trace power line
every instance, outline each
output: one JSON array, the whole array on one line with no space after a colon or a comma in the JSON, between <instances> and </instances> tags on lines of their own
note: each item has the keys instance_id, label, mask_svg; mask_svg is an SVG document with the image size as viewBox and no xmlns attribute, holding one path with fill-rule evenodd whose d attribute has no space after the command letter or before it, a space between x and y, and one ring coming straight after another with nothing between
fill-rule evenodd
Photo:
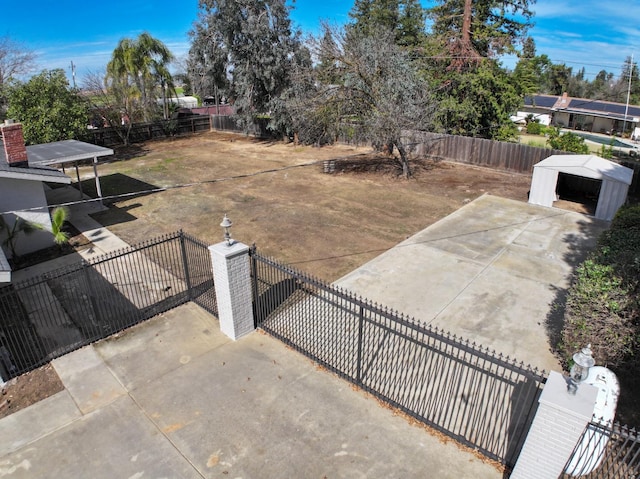
<instances>
[{"instance_id":1,"label":"power line","mask_svg":"<svg viewBox=\"0 0 640 479\"><path fill-rule=\"evenodd\" d=\"M239 179L246 178L298 168L312 166L323 163L324 160L315 160L310 162L265 170L244 174L231 176L169 186L149 189L100 197L48 205L47 208L66 207L81 204L87 204L100 201L122 199L135 196L160 192L178 189L181 189ZM0 213L0 215L9 214L13 214L32 211L42 211L44 206L23 209L4 211Z\"/></svg>"}]
</instances>

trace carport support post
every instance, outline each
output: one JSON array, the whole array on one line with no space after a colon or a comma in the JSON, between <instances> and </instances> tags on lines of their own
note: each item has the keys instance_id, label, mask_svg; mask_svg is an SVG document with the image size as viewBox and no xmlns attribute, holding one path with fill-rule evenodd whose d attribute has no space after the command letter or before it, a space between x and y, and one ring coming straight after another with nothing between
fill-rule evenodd
<instances>
[{"instance_id":1,"label":"carport support post","mask_svg":"<svg viewBox=\"0 0 640 479\"><path fill-rule=\"evenodd\" d=\"M209 247L212 263L219 318L221 331L232 339L235 340L249 333L255 329L253 316L249 253L249 246L236 242L229 246L226 241Z\"/></svg>"},{"instance_id":2,"label":"carport support post","mask_svg":"<svg viewBox=\"0 0 640 479\"><path fill-rule=\"evenodd\" d=\"M100 181L97 167L98 163L98 158L94 156L93 163L94 178L95 180L97 196L102 204L102 194Z\"/></svg>"},{"instance_id":3,"label":"carport support post","mask_svg":"<svg viewBox=\"0 0 640 479\"><path fill-rule=\"evenodd\" d=\"M560 476L574 449L588 424L592 418L598 390L589 384L580 384L575 396L568 393L566 379L559 373L552 371L539 398L539 405L534 419L510 479L556 479Z\"/></svg>"}]
</instances>

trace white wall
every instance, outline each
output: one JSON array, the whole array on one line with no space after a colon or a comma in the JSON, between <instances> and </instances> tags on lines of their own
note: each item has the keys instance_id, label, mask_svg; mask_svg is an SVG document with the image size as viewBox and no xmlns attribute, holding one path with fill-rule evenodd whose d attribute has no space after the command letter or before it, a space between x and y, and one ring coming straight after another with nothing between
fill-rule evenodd
<instances>
[{"instance_id":1,"label":"white wall","mask_svg":"<svg viewBox=\"0 0 640 479\"><path fill-rule=\"evenodd\" d=\"M595 214L596 218L608 221L611 221L620 207L626 202L628 191L628 185L610 180L603 180L601 189Z\"/></svg>"},{"instance_id":2,"label":"white wall","mask_svg":"<svg viewBox=\"0 0 640 479\"><path fill-rule=\"evenodd\" d=\"M528 202L531 204L552 207L554 201L556 201L556 188L559 172L555 169L540 167L534 167L530 192Z\"/></svg>"},{"instance_id":3,"label":"white wall","mask_svg":"<svg viewBox=\"0 0 640 479\"><path fill-rule=\"evenodd\" d=\"M35 181L0 178L0 212L38 207L38 210L20 212L16 214L24 220L43 225L44 230L27 235L21 234L16 243L16 253L24 254L48 247L54 244L51 232L51 222L42 182ZM4 216L6 222L12 227L16 215L10 214ZM7 248L3 248L9 258L11 253ZM0 241L4 241L7 235L1 235Z\"/></svg>"},{"instance_id":4,"label":"white wall","mask_svg":"<svg viewBox=\"0 0 640 479\"><path fill-rule=\"evenodd\" d=\"M592 131L596 133L600 133L602 131L600 130L609 131L612 129L612 120L609 119L596 117L595 119L594 117L594 122Z\"/></svg>"}]
</instances>

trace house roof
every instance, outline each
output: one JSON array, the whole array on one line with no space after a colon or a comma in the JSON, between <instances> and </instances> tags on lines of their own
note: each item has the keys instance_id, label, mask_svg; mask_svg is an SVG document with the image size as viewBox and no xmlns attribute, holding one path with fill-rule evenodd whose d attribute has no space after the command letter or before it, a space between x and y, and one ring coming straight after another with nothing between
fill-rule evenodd
<instances>
[{"instance_id":1,"label":"house roof","mask_svg":"<svg viewBox=\"0 0 640 479\"><path fill-rule=\"evenodd\" d=\"M536 95L530 96L525 97L525 105L528 106L542 108L546 108L551 109L555 104L558 99L556 96L544 95Z\"/></svg>"},{"instance_id":2,"label":"house roof","mask_svg":"<svg viewBox=\"0 0 640 479\"><path fill-rule=\"evenodd\" d=\"M22 180L37 181L42 181L54 183L70 184L71 180L67 175L60 171L46 166L31 165L30 163L28 167L9 166L5 159L4 151L0 150L0 178L10 178Z\"/></svg>"},{"instance_id":3,"label":"house roof","mask_svg":"<svg viewBox=\"0 0 640 479\"><path fill-rule=\"evenodd\" d=\"M627 120L632 121L636 118L640 118L640 106L597 100L548 95L534 95L525 97L525 105L530 107L545 108L552 110L605 117L613 119L624 120L626 111L627 116Z\"/></svg>"},{"instance_id":4,"label":"house roof","mask_svg":"<svg viewBox=\"0 0 640 479\"><path fill-rule=\"evenodd\" d=\"M630 185L633 178L633 170L605 159L592 155L553 155L534 165L534 168L544 168L555 169L564 173L595 179L607 179Z\"/></svg>"}]
</instances>

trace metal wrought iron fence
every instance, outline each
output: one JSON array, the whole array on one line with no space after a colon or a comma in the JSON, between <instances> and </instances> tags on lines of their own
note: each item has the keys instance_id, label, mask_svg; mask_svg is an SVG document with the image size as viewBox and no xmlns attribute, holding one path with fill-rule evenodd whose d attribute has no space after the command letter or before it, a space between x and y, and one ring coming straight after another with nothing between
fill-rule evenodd
<instances>
[{"instance_id":1,"label":"metal wrought iron fence","mask_svg":"<svg viewBox=\"0 0 640 479\"><path fill-rule=\"evenodd\" d=\"M598 421L592 421L586 428L581 439L577 444L572 456L565 467L565 472L560 478L569 479L575 477L580 477L586 479L634 479L640 477L640 437L636 430L616 423L612 425L605 425Z\"/></svg>"},{"instance_id":2,"label":"metal wrought iron fence","mask_svg":"<svg viewBox=\"0 0 640 479\"><path fill-rule=\"evenodd\" d=\"M176 233L145 242L133 247L87 261L83 261L0 289L0 373L5 380L23 373L73 350L117 332L191 300L199 304L212 313L217 314L212 272L207 245L180 231Z\"/></svg>"},{"instance_id":3,"label":"metal wrought iron fence","mask_svg":"<svg viewBox=\"0 0 640 479\"><path fill-rule=\"evenodd\" d=\"M507 466L514 465L535 412L545 376L536 370L440 330L423 325L411 319L310 277L259 254L253 248L251 252L255 317L257 326L358 386L434 429Z\"/></svg>"}]
</instances>

